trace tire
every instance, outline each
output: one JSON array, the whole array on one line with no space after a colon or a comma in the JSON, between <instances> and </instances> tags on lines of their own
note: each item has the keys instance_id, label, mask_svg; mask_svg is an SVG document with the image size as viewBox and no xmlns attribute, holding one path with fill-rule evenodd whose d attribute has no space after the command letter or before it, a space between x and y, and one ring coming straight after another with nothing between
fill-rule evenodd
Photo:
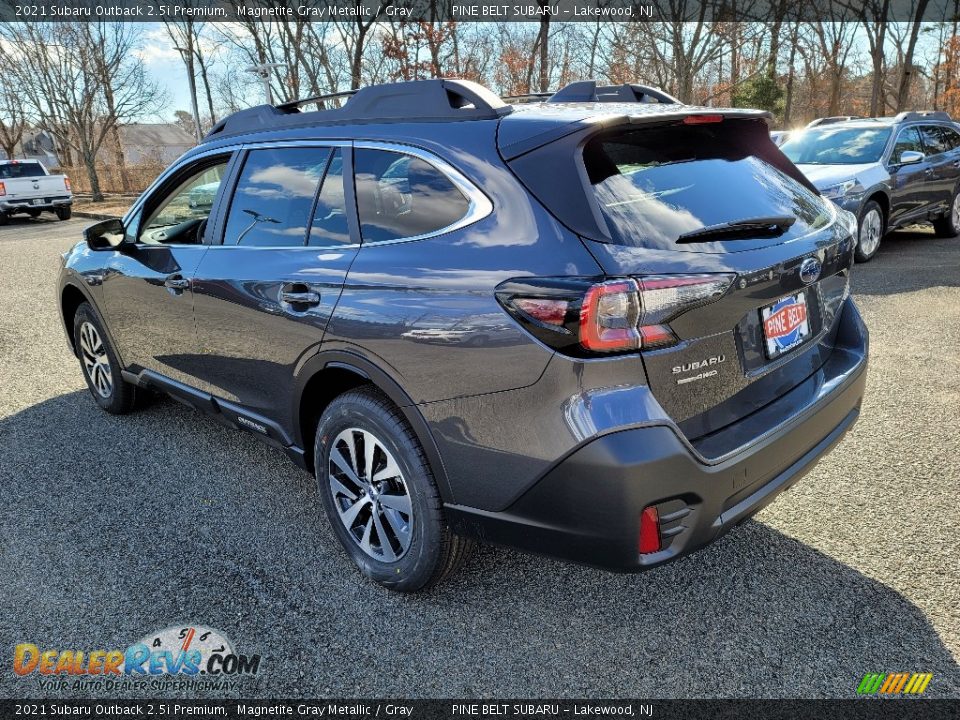
<instances>
[{"instance_id":1,"label":"tire","mask_svg":"<svg viewBox=\"0 0 960 720\"><path fill-rule=\"evenodd\" d=\"M422 447L403 415L384 395L370 385L346 392L334 400L322 414L316 431L314 457L319 491L330 523L344 549L365 576L391 590L410 593L426 589L443 581L462 565L474 547L473 541L452 534L444 518L441 498ZM372 443L373 451L374 482L370 481L367 465L367 449Z\"/></svg>"},{"instance_id":2,"label":"tire","mask_svg":"<svg viewBox=\"0 0 960 720\"><path fill-rule=\"evenodd\" d=\"M858 240L855 255L855 260L860 263L865 263L872 259L878 251L883 237L886 231L886 220L882 209L878 203L872 200L867 202L861 210L858 220Z\"/></svg>"},{"instance_id":3,"label":"tire","mask_svg":"<svg viewBox=\"0 0 960 720\"><path fill-rule=\"evenodd\" d=\"M69 207L57 208L55 212L59 220L63 221L68 220L72 217L72 208L68 206Z\"/></svg>"},{"instance_id":4,"label":"tire","mask_svg":"<svg viewBox=\"0 0 960 720\"><path fill-rule=\"evenodd\" d=\"M3 213L0 213L0 226L3 226L8 224L9 220L9 216Z\"/></svg>"},{"instance_id":5,"label":"tire","mask_svg":"<svg viewBox=\"0 0 960 720\"><path fill-rule=\"evenodd\" d=\"M137 390L135 386L122 379L120 364L103 328L103 324L99 316L89 303L84 302L78 307L74 319L74 341L83 374L91 394L99 406L108 413L122 415L132 411L136 403Z\"/></svg>"},{"instance_id":6,"label":"tire","mask_svg":"<svg viewBox=\"0 0 960 720\"><path fill-rule=\"evenodd\" d=\"M933 221L933 226L936 236L942 238L953 238L960 234L960 192L955 190L951 200L950 209L946 215Z\"/></svg>"},{"instance_id":7,"label":"tire","mask_svg":"<svg viewBox=\"0 0 960 720\"><path fill-rule=\"evenodd\" d=\"M38 210L29 210L28 213L29 217L34 218L34 219L39 217L42 211Z\"/></svg>"}]
</instances>

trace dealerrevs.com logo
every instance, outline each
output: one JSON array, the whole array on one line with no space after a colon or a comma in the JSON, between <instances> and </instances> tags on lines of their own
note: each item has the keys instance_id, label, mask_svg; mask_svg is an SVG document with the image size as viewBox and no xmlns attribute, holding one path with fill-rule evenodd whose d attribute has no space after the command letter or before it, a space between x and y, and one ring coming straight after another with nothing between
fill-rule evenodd
<instances>
[{"instance_id":1,"label":"dealerrevs.com logo","mask_svg":"<svg viewBox=\"0 0 960 720\"><path fill-rule=\"evenodd\" d=\"M235 689L238 677L255 675L259 672L261 659L259 654L246 655L236 652L230 640L218 630L201 626L174 626L148 635L124 649L42 648L32 643L20 643L14 649L13 670L19 677L37 677L42 690L72 689L115 690L140 689Z\"/></svg>"}]
</instances>

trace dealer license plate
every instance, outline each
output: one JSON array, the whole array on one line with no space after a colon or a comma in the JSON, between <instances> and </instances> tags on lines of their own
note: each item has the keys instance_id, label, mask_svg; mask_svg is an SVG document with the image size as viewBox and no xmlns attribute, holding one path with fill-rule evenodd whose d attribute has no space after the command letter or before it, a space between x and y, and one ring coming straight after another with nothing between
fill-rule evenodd
<instances>
[{"instance_id":1,"label":"dealer license plate","mask_svg":"<svg viewBox=\"0 0 960 720\"><path fill-rule=\"evenodd\" d=\"M806 292L799 293L782 298L773 304L761 309L761 316L766 354L769 359L774 359L792 350L809 338L810 330Z\"/></svg>"}]
</instances>

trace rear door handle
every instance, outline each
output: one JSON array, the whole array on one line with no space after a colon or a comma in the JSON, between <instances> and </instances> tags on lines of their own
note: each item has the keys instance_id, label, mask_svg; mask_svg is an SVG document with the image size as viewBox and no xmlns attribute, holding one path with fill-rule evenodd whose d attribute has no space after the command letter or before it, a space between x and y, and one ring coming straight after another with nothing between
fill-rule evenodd
<instances>
[{"instance_id":1,"label":"rear door handle","mask_svg":"<svg viewBox=\"0 0 960 720\"><path fill-rule=\"evenodd\" d=\"M165 287L174 290L184 290L190 288L190 281L179 274L173 274L165 278L164 283Z\"/></svg>"},{"instance_id":2,"label":"rear door handle","mask_svg":"<svg viewBox=\"0 0 960 720\"><path fill-rule=\"evenodd\" d=\"M288 304L302 307L319 305L321 301L321 297L319 293L310 289L309 285L302 283L287 283L281 286L280 295L281 302Z\"/></svg>"}]
</instances>

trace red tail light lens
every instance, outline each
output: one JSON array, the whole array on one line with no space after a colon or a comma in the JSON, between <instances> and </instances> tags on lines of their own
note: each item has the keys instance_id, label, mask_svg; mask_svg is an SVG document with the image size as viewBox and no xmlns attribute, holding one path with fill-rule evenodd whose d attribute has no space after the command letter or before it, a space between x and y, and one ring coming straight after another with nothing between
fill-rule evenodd
<instances>
[{"instance_id":1,"label":"red tail light lens","mask_svg":"<svg viewBox=\"0 0 960 720\"><path fill-rule=\"evenodd\" d=\"M683 123L689 125L694 125L714 123L718 123L722 122L724 118L723 115L717 114L700 114L698 115L691 115L687 116L683 119Z\"/></svg>"},{"instance_id":2,"label":"red tail light lens","mask_svg":"<svg viewBox=\"0 0 960 720\"><path fill-rule=\"evenodd\" d=\"M64 181L65 189L68 191L72 190L71 189L71 184L68 176L64 176Z\"/></svg>"},{"instance_id":3,"label":"red tail light lens","mask_svg":"<svg viewBox=\"0 0 960 720\"><path fill-rule=\"evenodd\" d=\"M538 322L556 326L562 326L566 319L566 315L569 305L569 301L541 298L516 298L514 302L515 306L524 313Z\"/></svg>"},{"instance_id":4,"label":"red tail light lens","mask_svg":"<svg viewBox=\"0 0 960 720\"><path fill-rule=\"evenodd\" d=\"M658 512L655 506L650 506L643 510L640 517L640 523L638 543L638 549L640 554L648 554L658 552L661 548L660 532Z\"/></svg>"},{"instance_id":5,"label":"red tail light lens","mask_svg":"<svg viewBox=\"0 0 960 720\"><path fill-rule=\"evenodd\" d=\"M0 196L2 196L6 195L5 184L2 182L0 182Z\"/></svg>"},{"instance_id":6,"label":"red tail light lens","mask_svg":"<svg viewBox=\"0 0 960 720\"><path fill-rule=\"evenodd\" d=\"M642 339L639 329L640 311L640 298L636 281L632 280L606 282L592 286L587 292L582 303L580 313L580 341L584 348L593 351L605 352L640 348Z\"/></svg>"}]
</instances>

